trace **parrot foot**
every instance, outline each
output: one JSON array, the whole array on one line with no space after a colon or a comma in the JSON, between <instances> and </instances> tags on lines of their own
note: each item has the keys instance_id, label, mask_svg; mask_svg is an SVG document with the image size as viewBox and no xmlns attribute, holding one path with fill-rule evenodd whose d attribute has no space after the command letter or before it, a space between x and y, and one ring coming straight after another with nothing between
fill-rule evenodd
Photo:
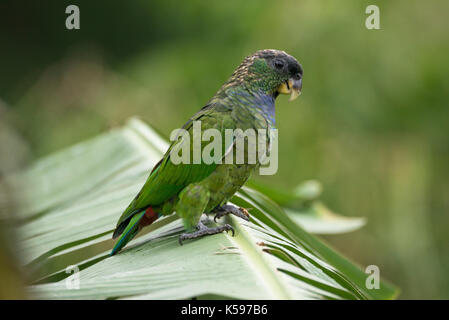
<instances>
[{"instance_id":1,"label":"parrot foot","mask_svg":"<svg viewBox=\"0 0 449 320\"><path fill-rule=\"evenodd\" d=\"M211 235L221 233L224 231L229 232L227 231L232 231L232 235L233 237L235 233L233 227L232 227L228 224L211 228L210 228L206 226L201 222L199 222L197 226L197 231L195 231L191 233L184 233L179 236L179 243L181 246L183 241L189 239L193 239L207 235Z\"/></svg>"},{"instance_id":2,"label":"parrot foot","mask_svg":"<svg viewBox=\"0 0 449 320\"><path fill-rule=\"evenodd\" d=\"M218 219L226 215L231 214L232 214L246 221L249 221L249 214L247 209L240 207L239 207L232 205L223 205L223 206L216 208L213 212L217 214L214 216L214 220L216 223L216 219Z\"/></svg>"}]
</instances>

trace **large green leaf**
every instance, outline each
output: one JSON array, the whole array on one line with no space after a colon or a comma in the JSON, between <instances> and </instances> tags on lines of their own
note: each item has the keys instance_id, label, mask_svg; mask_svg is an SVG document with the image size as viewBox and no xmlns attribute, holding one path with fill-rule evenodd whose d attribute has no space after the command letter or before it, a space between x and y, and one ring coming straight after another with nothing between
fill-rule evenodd
<instances>
[{"instance_id":1,"label":"large green leaf","mask_svg":"<svg viewBox=\"0 0 449 320\"><path fill-rule=\"evenodd\" d=\"M295 218L298 213L287 212L261 192L249 187L243 188L232 200L234 204L251 208L251 223L230 217L226 218L236 228L236 236L221 234L187 242L181 247L177 240L183 226L176 215L162 218L146 229L119 254L110 258L108 254L112 245L111 234L119 215L138 191L155 162L160 158L167 145L153 130L138 120L132 118L123 129L117 129L38 161L28 170L13 179L27 200L20 216L20 250L32 284L28 289L32 297L67 299L144 298L159 299L215 296L248 299L386 299L395 297L396 289L382 281L380 289L369 290L365 286L366 274L358 267L303 229ZM66 267L73 264L79 266L80 289L69 289L66 284L69 274L65 272Z\"/></svg>"},{"instance_id":2,"label":"large green leaf","mask_svg":"<svg viewBox=\"0 0 449 320\"><path fill-rule=\"evenodd\" d=\"M274 188L260 182L251 180L247 185L265 194L270 195L270 198L283 207L285 212L289 215L291 219L308 232L318 234L337 234L356 230L364 226L366 222L364 218L356 217L347 217L333 212L326 207L318 198L321 193L321 186L319 182L314 180L305 181L296 187L293 191L283 190L278 188Z\"/></svg>"}]
</instances>

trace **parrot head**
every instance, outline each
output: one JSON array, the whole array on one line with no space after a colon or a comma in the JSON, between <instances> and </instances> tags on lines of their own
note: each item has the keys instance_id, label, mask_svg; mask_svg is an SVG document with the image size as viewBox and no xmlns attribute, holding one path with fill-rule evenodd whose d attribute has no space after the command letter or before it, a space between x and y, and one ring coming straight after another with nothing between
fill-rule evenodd
<instances>
[{"instance_id":1,"label":"parrot head","mask_svg":"<svg viewBox=\"0 0 449 320\"><path fill-rule=\"evenodd\" d=\"M234 72L228 81L225 86L242 85L251 90L261 90L267 94L271 95L275 98L280 94L289 94L291 101L297 98L301 93L302 86L303 68L295 58L283 51L270 49L260 50L245 58L239 66Z\"/></svg>"}]
</instances>

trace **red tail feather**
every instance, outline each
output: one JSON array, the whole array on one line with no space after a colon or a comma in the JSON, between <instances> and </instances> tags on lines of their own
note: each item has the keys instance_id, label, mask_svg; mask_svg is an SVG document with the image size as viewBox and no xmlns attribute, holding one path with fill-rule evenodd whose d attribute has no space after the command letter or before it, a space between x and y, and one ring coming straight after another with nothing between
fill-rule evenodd
<instances>
[{"instance_id":1,"label":"red tail feather","mask_svg":"<svg viewBox=\"0 0 449 320\"><path fill-rule=\"evenodd\" d=\"M143 217L140 221L139 224L139 228L142 228L151 224L156 220L158 219L158 214L150 207L148 207L145 212L144 216Z\"/></svg>"}]
</instances>

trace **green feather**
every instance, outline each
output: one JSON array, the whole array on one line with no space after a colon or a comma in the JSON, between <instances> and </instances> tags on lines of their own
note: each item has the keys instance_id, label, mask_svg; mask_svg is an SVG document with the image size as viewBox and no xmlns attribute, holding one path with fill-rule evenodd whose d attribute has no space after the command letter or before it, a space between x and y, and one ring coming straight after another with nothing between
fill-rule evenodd
<instances>
[{"instance_id":1,"label":"green feather","mask_svg":"<svg viewBox=\"0 0 449 320\"><path fill-rule=\"evenodd\" d=\"M134 215L131 219L127 226L118 240L115 245L111 252L111 256L118 252L122 248L137 234L138 230L138 226L140 221L145 214L145 211L143 211L139 213Z\"/></svg>"}]
</instances>

